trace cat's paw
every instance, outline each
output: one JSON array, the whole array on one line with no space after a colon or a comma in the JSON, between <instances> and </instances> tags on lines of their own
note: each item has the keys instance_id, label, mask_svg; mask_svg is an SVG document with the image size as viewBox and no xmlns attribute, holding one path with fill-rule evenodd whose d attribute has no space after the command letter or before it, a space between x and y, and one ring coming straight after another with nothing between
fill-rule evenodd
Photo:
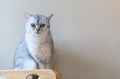
<instances>
[{"instance_id":1,"label":"cat's paw","mask_svg":"<svg viewBox=\"0 0 120 79\"><path fill-rule=\"evenodd\" d=\"M5 76L1 75L0 74L0 79L7 79Z\"/></svg>"}]
</instances>

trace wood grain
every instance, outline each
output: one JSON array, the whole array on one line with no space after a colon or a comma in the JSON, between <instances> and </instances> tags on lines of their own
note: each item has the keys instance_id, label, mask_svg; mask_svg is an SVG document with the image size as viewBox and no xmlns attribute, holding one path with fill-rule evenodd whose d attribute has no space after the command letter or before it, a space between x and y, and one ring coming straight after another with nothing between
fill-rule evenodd
<instances>
[{"instance_id":1,"label":"wood grain","mask_svg":"<svg viewBox=\"0 0 120 79\"><path fill-rule=\"evenodd\" d=\"M39 70L0 70L0 75L1 75L5 77L7 78L5 79L26 79L27 76L31 74L34 74L38 75L40 79L56 79L56 74L53 70L49 69L41 69ZM1 79L2 79L4 78L0 78Z\"/></svg>"}]
</instances>

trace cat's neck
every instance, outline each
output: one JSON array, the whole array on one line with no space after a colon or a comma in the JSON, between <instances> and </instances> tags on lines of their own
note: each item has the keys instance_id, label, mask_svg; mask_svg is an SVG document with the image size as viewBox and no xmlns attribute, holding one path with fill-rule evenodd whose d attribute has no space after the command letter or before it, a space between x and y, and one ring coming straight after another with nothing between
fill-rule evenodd
<instances>
[{"instance_id":1,"label":"cat's neck","mask_svg":"<svg viewBox=\"0 0 120 79\"><path fill-rule=\"evenodd\" d=\"M39 36L35 36L28 33L25 34L25 39L28 44L32 44L30 43L37 44L41 44L47 42L47 41L52 39L51 33L49 32L47 33L42 34Z\"/></svg>"}]
</instances>

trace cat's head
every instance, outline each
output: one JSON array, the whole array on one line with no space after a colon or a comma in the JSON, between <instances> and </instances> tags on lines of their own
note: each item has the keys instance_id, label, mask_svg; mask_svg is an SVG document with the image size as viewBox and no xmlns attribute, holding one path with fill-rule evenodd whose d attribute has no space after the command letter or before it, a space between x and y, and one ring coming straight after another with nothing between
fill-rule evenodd
<instances>
[{"instance_id":1,"label":"cat's head","mask_svg":"<svg viewBox=\"0 0 120 79\"><path fill-rule=\"evenodd\" d=\"M39 36L44 33L46 33L50 31L50 20L53 15L54 14L48 15L50 16L38 15L33 15L26 13L25 12L26 26L26 32L29 34L31 34L35 36Z\"/></svg>"}]
</instances>

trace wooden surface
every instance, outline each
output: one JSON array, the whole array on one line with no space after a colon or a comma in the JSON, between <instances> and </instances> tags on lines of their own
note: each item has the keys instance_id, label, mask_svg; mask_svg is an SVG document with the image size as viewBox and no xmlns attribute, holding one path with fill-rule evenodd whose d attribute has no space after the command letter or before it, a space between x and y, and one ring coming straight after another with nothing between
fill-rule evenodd
<instances>
[{"instance_id":1,"label":"wooden surface","mask_svg":"<svg viewBox=\"0 0 120 79\"><path fill-rule=\"evenodd\" d=\"M1 75L7 78L1 78L0 76L0 79L24 79L30 74L35 74L39 75L39 78L42 79L56 79L56 74L53 70L49 69L42 69L38 70L0 70L0 75Z\"/></svg>"}]
</instances>

